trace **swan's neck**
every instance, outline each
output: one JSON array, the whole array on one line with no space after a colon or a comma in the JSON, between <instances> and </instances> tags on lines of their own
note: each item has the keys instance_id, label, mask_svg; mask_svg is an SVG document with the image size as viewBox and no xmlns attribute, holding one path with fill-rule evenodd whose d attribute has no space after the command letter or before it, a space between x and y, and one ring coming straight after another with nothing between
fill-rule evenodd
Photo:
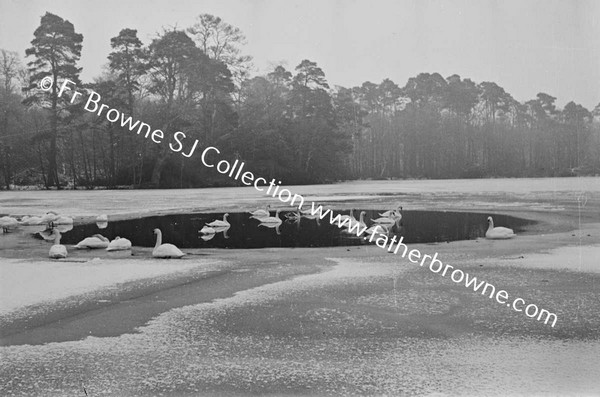
<instances>
[{"instance_id":1,"label":"swan's neck","mask_svg":"<svg viewBox=\"0 0 600 397\"><path fill-rule=\"evenodd\" d=\"M227 220L227 216L229 215L225 214L224 213L223 220L225 223Z\"/></svg>"},{"instance_id":2,"label":"swan's neck","mask_svg":"<svg viewBox=\"0 0 600 397\"><path fill-rule=\"evenodd\" d=\"M60 233L57 233L55 237L54 244L56 245L60 245L61 236Z\"/></svg>"},{"instance_id":3,"label":"swan's neck","mask_svg":"<svg viewBox=\"0 0 600 397\"><path fill-rule=\"evenodd\" d=\"M351 209L349 215L352 219L354 217L353 213L353 209Z\"/></svg>"},{"instance_id":4,"label":"swan's neck","mask_svg":"<svg viewBox=\"0 0 600 397\"><path fill-rule=\"evenodd\" d=\"M158 248L162 243L162 234L160 230L158 230L157 234L156 245L155 243L155 248Z\"/></svg>"},{"instance_id":5,"label":"swan's neck","mask_svg":"<svg viewBox=\"0 0 600 397\"><path fill-rule=\"evenodd\" d=\"M361 211L359 219L361 223L364 223L364 213L362 212Z\"/></svg>"},{"instance_id":6,"label":"swan's neck","mask_svg":"<svg viewBox=\"0 0 600 397\"><path fill-rule=\"evenodd\" d=\"M488 230L493 230L494 228L494 224L492 219L491 221L490 219L489 224Z\"/></svg>"}]
</instances>

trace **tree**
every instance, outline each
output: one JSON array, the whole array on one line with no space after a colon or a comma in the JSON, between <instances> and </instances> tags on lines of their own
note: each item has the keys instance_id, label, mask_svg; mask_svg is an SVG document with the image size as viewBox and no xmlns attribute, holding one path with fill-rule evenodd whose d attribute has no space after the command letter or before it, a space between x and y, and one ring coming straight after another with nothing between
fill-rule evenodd
<instances>
[{"instance_id":1,"label":"tree","mask_svg":"<svg viewBox=\"0 0 600 397\"><path fill-rule=\"evenodd\" d=\"M20 112L19 106L20 98L17 94L16 87L19 75L22 67L17 53L2 49L0 52L0 81L1 85L0 90L0 166L4 179L4 184L9 190L12 178L12 144L15 140L11 133L10 123Z\"/></svg>"},{"instance_id":2,"label":"tree","mask_svg":"<svg viewBox=\"0 0 600 397\"><path fill-rule=\"evenodd\" d=\"M125 28L121 30L118 36L111 38L111 46L114 50L108 56L110 69L116 76L116 84L119 92L123 92L126 97L126 107L130 116L133 117L135 110L135 96L141 89L140 79L147 73L148 67L148 54L142 47L142 43L137 36L137 30ZM133 184L135 185L137 180L136 173L141 177L143 165L143 158L145 142L140 145L136 144L135 137L128 133L126 140L122 141L124 145L127 145L130 155L127 159ZM109 127L111 132L113 127Z\"/></svg>"},{"instance_id":3,"label":"tree","mask_svg":"<svg viewBox=\"0 0 600 397\"><path fill-rule=\"evenodd\" d=\"M59 85L66 79L73 81L76 85L80 83L79 74L83 69L76 67L81 55L83 36L75 32L73 24L56 15L47 12L41 19L41 23L34 33L34 38L31 42L32 46L26 50L26 56L35 58L28 63L30 74L30 84L28 88L35 93L25 99L25 104L30 105L36 104L50 110L50 130L48 136L49 141L47 187L54 185L60 189L57 164L57 147L58 127L59 123L64 125L62 111L68 112L70 99L67 93L59 98L58 93ZM39 89L38 84L46 77L51 77L54 84L49 92Z\"/></svg>"},{"instance_id":4,"label":"tree","mask_svg":"<svg viewBox=\"0 0 600 397\"><path fill-rule=\"evenodd\" d=\"M213 60L221 62L227 66L231 73L231 77L236 86L236 102L239 108L242 98L241 84L248 78L252 57L247 55L242 55L240 47L246 43L246 37L240 29L225 22L219 17L214 16L210 14L200 14L197 18L197 22L186 30L191 34L198 46L207 56Z\"/></svg>"},{"instance_id":5,"label":"tree","mask_svg":"<svg viewBox=\"0 0 600 397\"><path fill-rule=\"evenodd\" d=\"M132 117L134 113L134 96L136 92L140 90L140 86L139 79L146 74L147 68L147 54L142 48L142 43L137 36L137 30L125 28L121 30L118 36L111 38L111 46L114 51L109 54L108 58L110 62L109 67L112 72L116 74L118 86L126 92L127 98L128 112Z\"/></svg>"}]
</instances>

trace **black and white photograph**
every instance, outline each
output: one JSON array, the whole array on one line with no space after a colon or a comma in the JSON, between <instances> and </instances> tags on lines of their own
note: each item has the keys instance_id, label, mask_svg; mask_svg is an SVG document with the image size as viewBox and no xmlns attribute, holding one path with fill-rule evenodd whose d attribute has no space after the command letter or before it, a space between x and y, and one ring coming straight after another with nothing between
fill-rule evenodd
<instances>
[{"instance_id":1,"label":"black and white photograph","mask_svg":"<svg viewBox=\"0 0 600 397\"><path fill-rule=\"evenodd\" d=\"M25 397L268 396L578 396L600 396L600 0L0 0L0 395Z\"/></svg>"}]
</instances>

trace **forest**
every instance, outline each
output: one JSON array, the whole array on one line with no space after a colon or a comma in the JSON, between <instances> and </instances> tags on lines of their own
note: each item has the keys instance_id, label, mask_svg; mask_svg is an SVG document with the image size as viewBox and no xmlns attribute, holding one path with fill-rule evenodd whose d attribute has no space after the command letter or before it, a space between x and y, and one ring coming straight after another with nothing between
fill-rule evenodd
<instances>
[{"instance_id":1,"label":"forest","mask_svg":"<svg viewBox=\"0 0 600 397\"><path fill-rule=\"evenodd\" d=\"M367 81L356 87L331 86L317 61L305 59L291 71L280 65L264 75L252 75L252 57L243 51L246 38L241 30L210 14L199 14L194 25L184 29L171 28L160 31L150 43L142 43L134 28L124 28L110 40L111 49L103 73L91 82L80 81L83 37L71 22L46 12L23 54L0 50L0 189L31 187L54 189L131 188L183 188L233 185L232 179L202 165L199 156L188 158L173 153L166 145L157 145L103 117L99 117L57 95L58 83L49 92L39 89L40 81L49 75L56 83L67 79L102 96L103 103L172 135L176 131L184 131L190 141L199 140L199 147L218 146L224 159L245 161L246 168L267 179L276 178L284 184L322 183L358 179L535 177L590 175L600 174L600 104L590 110L570 100L561 110L552 95L541 92L526 102L518 102L496 82L476 82L456 74L444 77L437 73L422 72L402 84L386 79L377 84Z\"/></svg>"}]
</instances>

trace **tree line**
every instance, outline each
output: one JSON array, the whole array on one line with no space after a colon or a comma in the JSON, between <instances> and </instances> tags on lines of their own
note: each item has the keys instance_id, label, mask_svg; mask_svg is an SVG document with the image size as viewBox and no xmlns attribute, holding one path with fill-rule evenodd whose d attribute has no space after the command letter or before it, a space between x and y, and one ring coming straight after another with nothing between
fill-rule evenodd
<instances>
[{"instance_id":1,"label":"tree line","mask_svg":"<svg viewBox=\"0 0 600 397\"><path fill-rule=\"evenodd\" d=\"M190 140L198 139L200 147L217 146L228 160L241 160L258 175L280 180L285 184L321 183L347 179L376 178L448 178L562 176L600 173L600 104L592 111L572 101L560 110L551 95L543 93L521 104L495 82L477 82L455 75L444 77L437 73L421 73L409 79L403 87L388 79L376 84L368 81L357 87L330 86L323 71L315 61L304 60L291 71L280 65L265 75L251 76L251 57L242 53L245 37L239 29L210 14L199 15L193 27L164 30L145 46L134 29L124 28L112 39L105 72L91 82L81 83L79 65L84 38L69 21L47 12L33 35L30 48L25 49L26 66L17 53L0 50L0 183L6 190L15 185L36 185L48 188L111 187L183 187L224 186L232 183L230 179L202 166L198 155L188 158L173 155L167 145L155 145L103 117L97 117L58 95L59 83L49 91L39 89L40 81L49 75L57 83L68 79L101 95L103 103L171 134L183 130Z\"/></svg>"}]
</instances>

